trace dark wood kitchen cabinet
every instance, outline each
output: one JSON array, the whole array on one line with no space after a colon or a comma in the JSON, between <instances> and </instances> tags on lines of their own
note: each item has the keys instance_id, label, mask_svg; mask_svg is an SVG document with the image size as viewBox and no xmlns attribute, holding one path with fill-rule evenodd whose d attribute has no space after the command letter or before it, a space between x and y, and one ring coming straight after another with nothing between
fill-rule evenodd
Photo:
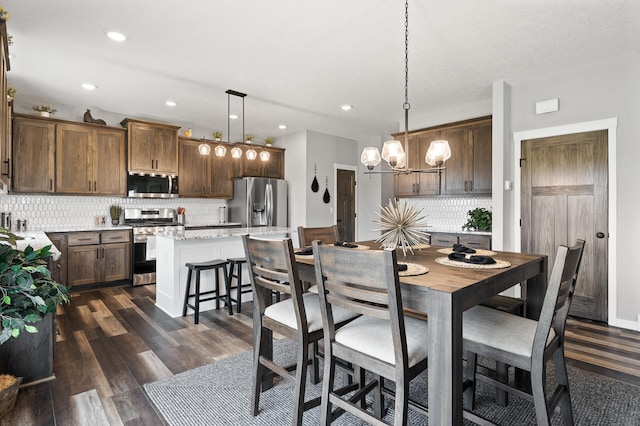
<instances>
[{"instance_id":1,"label":"dark wood kitchen cabinet","mask_svg":"<svg viewBox=\"0 0 640 426\"><path fill-rule=\"evenodd\" d=\"M488 250L491 249L491 243L492 239L490 235L462 233L431 232L430 243L434 246L452 247L455 244L461 244L474 249L484 249Z\"/></svg>"},{"instance_id":2,"label":"dark wood kitchen cabinet","mask_svg":"<svg viewBox=\"0 0 640 426\"><path fill-rule=\"evenodd\" d=\"M233 176L236 177L264 177L280 179L284 179L284 172L285 150L281 148L270 147L259 145L237 144L237 146L241 148L243 152L242 158L230 160L235 162ZM258 155L254 160L247 159L246 151L250 149L254 149ZM266 161L261 161L260 154L263 150L269 152L269 159Z\"/></svg>"},{"instance_id":3,"label":"dark wood kitchen cabinet","mask_svg":"<svg viewBox=\"0 0 640 426\"><path fill-rule=\"evenodd\" d=\"M127 129L128 147L128 172L178 175L178 132L180 126L148 122L126 118L120 124Z\"/></svg>"},{"instance_id":4,"label":"dark wood kitchen cabinet","mask_svg":"<svg viewBox=\"0 0 640 426\"><path fill-rule=\"evenodd\" d=\"M61 256L56 260L50 259L49 268L51 272L53 280L63 285L67 285L67 234L65 233L47 233L47 236L54 246L61 252Z\"/></svg>"},{"instance_id":5,"label":"dark wood kitchen cabinet","mask_svg":"<svg viewBox=\"0 0 640 426\"><path fill-rule=\"evenodd\" d=\"M437 195L439 192L439 181L437 173L413 173L409 174L400 174L395 176L395 190L397 196L420 196ZM409 163L408 167L415 170L427 169L431 167L425 163L425 156L431 140L437 140L439 136L439 132L427 132L408 136L407 147ZM395 139L401 141L404 145L404 134L395 136Z\"/></svg>"},{"instance_id":6,"label":"dark wood kitchen cabinet","mask_svg":"<svg viewBox=\"0 0 640 426\"><path fill-rule=\"evenodd\" d=\"M56 128L56 193L124 196L126 189L125 142L125 129L109 128L79 124L59 123Z\"/></svg>"},{"instance_id":7,"label":"dark wood kitchen cabinet","mask_svg":"<svg viewBox=\"0 0 640 426\"><path fill-rule=\"evenodd\" d=\"M72 287L92 284L126 280L131 280L131 230L115 230L113 231L96 231L74 232L67 234L68 276L68 285Z\"/></svg>"},{"instance_id":8,"label":"dark wood kitchen cabinet","mask_svg":"<svg viewBox=\"0 0 640 426\"><path fill-rule=\"evenodd\" d=\"M14 192L25 193L53 193L55 189L55 123L47 120L16 116L13 121L13 176L12 183Z\"/></svg>"},{"instance_id":9,"label":"dark wood kitchen cabinet","mask_svg":"<svg viewBox=\"0 0 640 426\"><path fill-rule=\"evenodd\" d=\"M181 197L194 197L231 199L233 195L233 185L231 174L232 161L229 148L224 157L215 156L214 149L218 142L179 138L179 169L178 173L180 180L179 193ZM202 143L210 143L211 151L209 155L201 155L197 147Z\"/></svg>"},{"instance_id":10,"label":"dark wood kitchen cabinet","mask_svg":"<svg viewBox=\"0 0 640 426\"><path fill-rule=\"evenodd\" d=\"M0 97L0 181L4 184L5 188L10 188L11 180L11 163L12 159L11 150L11 140L12 136L11 129L12 107L13 101L7 96ZM8 93L7 73L10 67L7 37L6 21L0 19L0 93L4 94Z\"/></svg>"}]
</instances>

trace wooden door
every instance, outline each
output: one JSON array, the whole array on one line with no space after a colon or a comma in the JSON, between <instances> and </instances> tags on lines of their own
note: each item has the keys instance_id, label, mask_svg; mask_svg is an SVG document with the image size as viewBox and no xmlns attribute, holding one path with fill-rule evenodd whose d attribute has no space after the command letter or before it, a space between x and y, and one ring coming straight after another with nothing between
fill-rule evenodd
<instances>
[{"instance_id":1,"label":"wooden door","mask_svg":"<svg viewBox=\"0 0 640 426\"><path fill-rule=\"evenodd\" d=\"M156 173L177 174L178 172L178 147L177 130L172 128L154 128L154 143L153 147L154 168Z\"/></svg>"},{"instance_id":2,"label":"wooden door","mask_svg":"<svg viewBox=\"0 0 640 426\"><path fill-rule=\"evenodd\" d=\"M209 196L216 198L220 198L231 199L233 196L233 182L231 178L231 171L232 165L229 154L224 157L219 157L215 156L210 157L208 175L210 176L209 187Z\"/></svg>"},{"instance_id":3,"label":"wooden door","mask_svg":"<svg viewBox=\"0 0 640 426\"><path fill-rule=\"evenodd\" d=\"M549 256L549 272L552 268L558 245L573 245L577 239L584 239L586 243L570 314L599 321L607 321L608 231L608 148L607 131L591 132L523 141L521 168L522 190L521 213L522 222L521 237L523 252L545 254Z\"/></svg>"},{"instance_id":4,"label":"wooden door","mask_svg":"<svg viewBox=\"0 0 640 426\"><path fill-rule=\"evenodd\" d=\"M474 194L492 194L492 124L490 120L489 122L471 126L471 150L472 156L469 162L469 176L468 191Z\"/></svg>"},{"instance_id":5,"label":"wooden door","mask_svg":"<svg viewBox=\"0 0 640 426\"><path fill-rule=\"evenodd\" d=\"M155 163L152 158L153 140L153 130L150 125L134 123L129 125L129 133L128 137L129 145L129 171L142 172L154 172Z\"/></svg>"},{"instance_id":6,"label":"wooden door","mask_svg":"<svg viewBox=\"0 0 640 426\"><path fill-rule=\"evenodd\" d=\"M92 143L92 131L81 125L62 123L57 125L56 132L56 139L57 143L56 154L56 192L74 194L86 194L93 193L96 184L91 169L93 160L90 147Z\"/></svg>"},{"instance_id":7,"label":"wooden door","mask_svg":"<svg viewBox=\"0 0 640 426\"><path fill-rule=\"evenodd\" d=\"M93 145L92 144L93 164L94 193L101 195L110 195L121 196L125 195L126 189L126 180L125 147L124 134L122 131L105 129L99 129L94 132Z\"/></svg>"},{"instance_id":8,"label":"wooden door","mask_svg":"<svg viewBox=\"0 0 640 426\"><path fill-rule=\"evenodd\" d=\"M112 244L105 244L101 246L102 270L101 278L102 282L109 282L129 279L131 277L129 273L131 260L130 243L116 243Z\"/></svg>"},{"instance_id":9,"label":"wooden door","mask_svg":"<svg viewBox=\"0 0 640 426\"><path fill-rule=\"evenodd\" d=\"M197 141L180 139L179 162L179 168L178 175L180 180L179 185L179 192L180 196L189 197L204 197L207 189L205 188L207 177L205 167L207 163L207 157L200 154L198 148L201 142ZM215 155L212 148L210 155Z\"/></svg>"},{"instance_id":10,"label":"wooden door","mask_svg":"<svg viewBox=\"0 0 640 426\"><path fill-rule=\"evenodd\" d=\"M72 287L78 285L84 285L93 284L99 281L100 268L102 261L100 257L101 251L99 245L80 245L78 246L71 246L67 248L68 260L68 285Z\"/></svg>"},{"instance_id":11,"label":"wooden door","mask_svg":"<svg viewBox=\"0 0 640 426\"><path fill-rule=\"evenodd\" d=\"M356 215L355 210L355 172L351 170L346 170L338 169L336 177L337 181L337 193L336 197L337 219L337 223L340 239L347 241L355 241L355 219Z\"/></svg>"},{"instance_id":12,"label":"wooden door","mask_svg":"<svg viewBox=\"0 0 640 426\"><path fill-rule=\"evenodd\" d=\"M55 124L43 120L15 119L13 129L13 191L19 193L54 193L55 163Z\"/></svg>"}]
</instances>

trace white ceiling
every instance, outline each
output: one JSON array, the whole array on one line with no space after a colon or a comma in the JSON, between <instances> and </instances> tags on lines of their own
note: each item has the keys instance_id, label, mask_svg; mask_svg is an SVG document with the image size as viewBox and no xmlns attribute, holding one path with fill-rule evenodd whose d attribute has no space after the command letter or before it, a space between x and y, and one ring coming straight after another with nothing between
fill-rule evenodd
<instances>
[{"instance_id":1,"label":"white ceiling","mask_svg":"<svg viewBox=\"0 0 640 426\"><path fill-rule=\"evenodd\" d=\"M120 117L139 117L188 127L227 131L227 88L245 92L245 130L261 139L307 129L349 137L387 134L401 120L404 97L404 2L400 0L235 0L107 0L5 0L2 6L11 13L7 27L14 40L9 81L17 90L16 104L27 108L34 104L66 105L113 113ZM640 1L636 0L409 0L409 98L413 115L491 99L491 82L502 79L514 85L556 72L580 68L610 58L640 51ZM114 43L103 34L106 29L120 30L130 38L124 43ZM92 82L100 88L90 93L80 88L82 82ZM232 113L240 108L239 98L232 98ZM354 104L352 112L341 111L340 104ZM179 104L172 109L163 104L169 98ZM232 122L232 136L242 123ZM279 131L280 122L289 127Z\"/></svg>"}]
</instances>

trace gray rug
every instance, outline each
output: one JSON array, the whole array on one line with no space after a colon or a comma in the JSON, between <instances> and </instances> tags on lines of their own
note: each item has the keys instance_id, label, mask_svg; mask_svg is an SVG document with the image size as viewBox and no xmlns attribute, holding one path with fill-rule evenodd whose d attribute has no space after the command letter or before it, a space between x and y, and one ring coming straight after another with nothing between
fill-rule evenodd
<instances>
[{"instance_id":1,"label":"gray rug","mask_svg":"<svg viewBox=\"0 0 640 426\"><path fill-rule=\"evenodd\" d=\"M284 381L262 394L260 402L261 411L257 417L251 417L250 410L252 351L247 352L146 385L145 391L170 426L217 425L277 425L290 423L293 400L293 384ZM577 369L569 366L569 374L575 425L640 425L640 388ZM493 388L480 383L478 388L475 412L500 425L536 425L533 404L511 395L509 407L499 407L493 403ZM292 363L295 358L295 342L285 339L274 343L274 357L278 363ZM426 403L426 371L411 382L411 398ZM319 407L305 412L304 425L318 425L319 417ZM409 425L428 425L427 418L410 409ZM363 423L346 413L333 423L339 425L358 425ZM307 399L320 395L321 385L307 384ZM562 419L557 412L552 419L552 425L562 425ZM386 420L391 421L394 410L389 410ZM553 377L552 367L547 377Z\"/></svg>"}]
</instances>

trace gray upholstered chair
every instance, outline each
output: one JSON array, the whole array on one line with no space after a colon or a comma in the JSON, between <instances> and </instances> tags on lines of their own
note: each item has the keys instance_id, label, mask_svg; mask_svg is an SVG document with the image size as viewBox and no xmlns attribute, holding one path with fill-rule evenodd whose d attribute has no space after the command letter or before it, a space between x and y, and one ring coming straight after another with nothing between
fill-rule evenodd
<instances>
[{"instance_id":1,"label":"gray upholstered chair","mask_svg":"<svg viewBox=\"0 0 640 426\"><path fill-rule=\"evenodd\" d=\"M314 240L318 240L325 244L332 244L340 240L337 225L334 225L326 227L317 227L313 228L309 227L306 228L301 226L298 227L298 232L299 244L301 248L312 246L311 245Z\"/></svg>"},{"instance_id":2,"label":"gray upholstered chair","mask_svg":"<svg viewBox=\"0 0 640 426\"><path fill-rule=\"evenodd\" d=\"M467 360L464 402L466 409L473 409L475 393L476 380L486 381L499 388L534 402L537 421L538 425L548 425L550 416L559 403L565 425L573 425L573 420L568 380L564 356L564 335L566 320L575 288L580 263L585 242L579 239L574 247L559 246L538 322L537 321L482 306L476 306L464 312L463 319L463 336L464 346L467 351ZM505 364L530 372L532 394L526 393L478 372L477 363L477 355L481 355ZM556 385L551 398L547 399L545 386L546 376L546 362L552 357L554 361Z\"/></svg>"},{"instance_id":3,"label":"gray upholstered chair","mask_svg":"<svg viewBox=\"0 0 640 426\"><path fill-rule=\"evenodd\" d=\"M395 412L394 425L406 425L408 404L426 414L425 408L409 402L409 381L427 368L427 342L428 325L426 321L404 316L403 312L395 251L365 250L356 250L328 245L321 245L314 241L313 246L317 284L319 288L324 335L325 360L323 378L321 425L329 424L341 411L332 412L332 404L372 424L380 424L380 420L373 414L362 407L366 394L379 388L379 379L375 376L370 383L359 382L359 391L348 400L335 390L336 361L343 361L395 382L395 394L384 392L395 399ZM336 327L336 312L341 308L363 315L338 329Z\"/></svg>"},{"instance_id":4,"label":"gray upholstered chair","mask_svg":"<svg viewBox=\"0 0 640 426\"><path fill-rule=\"evenodd\" d=\"M259 411L259 402L263 381L275 374L295 383L293 425L301 425L304 411L319 405L319 398L305 402L305 389L307 370L309 359L309 345L323 338L323 332L319 298L317 294L303 293L294 256L293 246L290 239L278 240L260 240L244 235L243 242L249 267L251 283L254 293L254 350L252 412L255 417ZM275 363L272 358L267 356L272 343L265 334L268 329L298 342L297 360L294 366L284 367ZM341 309L336 316L336 322L341 323L351 320L359 315ZM267 304L272 298L272 291L284 293L291 297L274 304ZM289 372L295 368L294 373Z\"/></svg>"}]
</instances>

